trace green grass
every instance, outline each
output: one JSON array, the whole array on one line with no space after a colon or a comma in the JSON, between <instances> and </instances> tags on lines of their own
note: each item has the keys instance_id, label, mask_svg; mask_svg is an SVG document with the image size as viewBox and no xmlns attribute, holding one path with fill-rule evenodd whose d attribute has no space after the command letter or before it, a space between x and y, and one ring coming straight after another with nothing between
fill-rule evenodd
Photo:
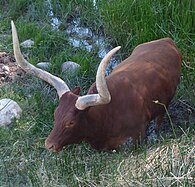
<instances>
[{"instance_id":1,"label":"green grass","mask_svg":"<svg viewBox=\"0 0 195 187\"><path fill-rule=\"evenodd\" d=\"M14 122L12 128L0 128L0 186L103 186L193 186L195 175L195 148L194 144L195 120L187 120L181 128L173 124L178 137L162 137L155 143L142 144L137 150L132 147L122 146L118 152L97 152L85 143L67 146L63 151L58 154L51 153L45 149L44 142L53 127L53 113L59 102L56 93L50 86L38 79L31 76L26 76L22 79L0 88L0 98L10 98L18 102L23 110L23 116ZM77 17L81 17L81 24L90 28L96 33L103 33L113 46L121 45L120 58L124 59L139 43L167 36L172 37L176 42L182 53L183 61L181 76L181 82L178 88L175 100L185 100L191 107L195 108L195 10L195 4L193 0L164 0L158 0L154 1L148 0L139 1L135 0L114 0L110 1L102 0L97 1L98 10L94 9L92 1L76 0L51 0L54 14L62 22L58 30L52 30L51 21L46 3L42 0L20 0L16 1L4 0L0 2L0 51L12 52L12 46L10 21L14 19L21 42L29 38L36 42L32 49L22 49L32 64L42 61L49 61L53 64L49 71L64 78L71 88L77 85L81 86L83 95L94 80L99 59L95 49L91 54L83 49L75 49L68 42L68 38L64 31L69 21ZM60 69L61 64L69 60L75 61L82 66L81 70L73 75L61 74Z\"/></svg>"},{"instance_id":2,"label":"green grass","mask_svg":"<svg viewBox=\"0 0 195 187\"><path fill-rule=\"evenodd\" d=\"M195 90L195 68L194 70L195 64L195 4L194 0L184 0L180 1L170 0L160 1L162 0L154 1L149 0L139 1L133 0L111 1L104 0L99 2L102 21L104 27L106 32L113 40L117 45L121 45L123 50L127 53L123 56L128 56L130 51L136 46L141 43L155 39L166 37L170 37L173 38L182 53L183 59L184 64L182 70L181 83L185 85L181 95L185 95L190 98L190 102L193 106L195 102L195 96L194 98ZM186 67L185 63L189 63L189 67Z\"/></svg>"}]
</instances>

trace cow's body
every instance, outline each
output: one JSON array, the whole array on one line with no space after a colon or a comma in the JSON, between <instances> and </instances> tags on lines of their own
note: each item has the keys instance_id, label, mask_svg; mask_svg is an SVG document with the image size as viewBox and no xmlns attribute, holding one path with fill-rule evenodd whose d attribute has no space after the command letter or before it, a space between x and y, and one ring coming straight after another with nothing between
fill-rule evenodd
<instances>
[{"instance_id":1,"label":"cow's body","mask_svg":"<svg viewBox=\"0 0 195 187\"><path fill-rule=\"evenodd\" d=\"M81 131L86 132L87 136L85 138L95 149L114 149L116 148L131 136L134 142L139 141L139 138L144 137L145 135L147 124L153 119L157 118L161 119L165 111L163 106L155 103L156 100L168 106L175 93L179 80L179 75L181 63L181 57L179 52L172 40L168 38L163 39L143 44L136 47L131 55L115 68L113 72L107 77L107 83L112 99L110 103L106 105L95 106L89 108L85 115L88 120L87 127ZM89 90L89 94L97 92L93 84Z\"/></svg>"},{"instance_id":2,"label":"cow's body","mask_svg":"<svg viewBox=\"0 0 195 187\"><path fill-rule=\"evenodd\" d=\"M96 77L96 82L90 88L87 96L79 96L80 89L76 88L71 91L63 80L45 71L38 69L25 60L21 53L16 28L12 21L13 44L16 61L24 70L44 80L50 84L56 89L59 96L59 106L56 108L54 116L54 127L45 142L46 147L50 150L57 152L61 150L64 145L78 143L82 141L86 141L90 143L93 148L100 150L106 150L115 149L130 137L132 137L134 143L139 142L140 138L145 137L147 124L154 118L157 122L157 130L159 129L162 118L165 112L163 104L167 107L174 95L178 84L181 64L181 56L177 48L172 40L167 38L142 44L135 48L131 55L116 67L110 75L105 78L105 69L110 59L121 47L116 47L106 54L99 65ZM154 103L154 101L159 101L160 104Z\"/></svg>"}]
</instances>

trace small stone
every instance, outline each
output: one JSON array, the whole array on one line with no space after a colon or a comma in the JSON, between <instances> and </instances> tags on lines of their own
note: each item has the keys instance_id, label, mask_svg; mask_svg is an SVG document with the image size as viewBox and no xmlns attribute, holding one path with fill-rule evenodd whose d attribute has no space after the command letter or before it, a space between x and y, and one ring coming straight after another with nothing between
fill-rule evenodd
<instances>
[{"instance_id":1,"label":"small stone","mask_svg":"<svg viewBox=\"0 0 195 187\"><path fill-rule=\"evenodd\" d=\"M5 81L5 77L1 77L0 79L1 81Z\"/></svg>"},{"instance_id":2,"label":"small stone","mask_svg":"<svg viewBox=\"0 0 195 187\"><path fill-rule=\"evenodd\" d=\"M81 66L80 65L76 63L71 61L66 61L68 62L64 62L61 67L63 73L64 72L74 72L80 68Z\"/></svg>"},{"instance_id":3,"label":"small stone","mask_svg":"<svg viewBox=\"0 0 195 187\"><path fill-rule=\"evenodd\" d=\"M26 40L25 41L21 43L21 46L26 48L30 48L34 45L34 41L33 41L30 39Z\"/></svg>"},{"instance_id":4,"label":"small stone","mask_svg":"<svg viewBox=\"0 0 195 187\"><path fill-rule=\"evenodd\" d=\"M4 65L3 67L2 65L2 70L5 72L9 72L10 70L8 66Z\"/></svg>"},{"instance_id":5,"label":"small stone","mask_svg":"<svg viewBox=\"0 0 195 187\"><path fill-rule=\"evenodd\" d=\"M9 72L8 71L4 71L5 75L9 75Z\"/></svg>"},{"instance_id":6,"label":"small stone","mask_svg":"<svg viewBox=\"0 0 195 187\"><path fill-rule=\"evenodd\" d=\"M6 98L5 99L1 99L0 102L0 127L2 127L9 126L12 122L14 118L19 119L20 116L22 112L22 110L18 104L14 101L10 99Z\"/></svg>"},{"instance_id":7,"label":"small stone","mask_svg":"<svg viewBox=\"0 0 195 187\"><path fill-rule=\"evenodd\" d=\"M48 70L51 65L49 62L41 62L36 65L39 69L40 68L44 70Z\"/></svg>"}]
</instances>

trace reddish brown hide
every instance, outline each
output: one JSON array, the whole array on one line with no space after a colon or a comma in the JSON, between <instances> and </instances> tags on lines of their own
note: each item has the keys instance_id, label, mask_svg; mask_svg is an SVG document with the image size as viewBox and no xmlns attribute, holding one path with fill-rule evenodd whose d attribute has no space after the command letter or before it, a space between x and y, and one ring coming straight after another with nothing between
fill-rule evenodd
<instances>
[{"instance_id":1,"label":"reddish brown hide","mask_svg":"<svg viewBox=\"0 0 195 187\"><path fill-rule=\"evenodd\" d=\"M108 104L89 107L84 110L79 110L74 106L78 98L79 91L78 87L73 91L66 92L61 98L58 106L55 112L55 120L54 127L46 142L46 147L53 151L60 151L64 145L78 143L82 141L87 141L94 148L98 150L109 150L116 149L130 137L132 137L134 143L139 143L140 138L144 138L146 134L146 128L148 123L153 119L157 119L157 130L159 129L161 121L165 111L163 106L154 103L156 100L168 106L175 93L178 84L181 64L181 56L179 51L173 41L169 38L162 39L142 44L136 47L130 56L117 66L111 74L106 79L109 91L111 95L111 102ZM97 92L95 84L90 87L88 94L98 93Z\"/></svg>"},{"instance_id":2,"label":"reddish brown hide","mask_svg":"<svg viewBox=\"0 0 195 187\"><path fill-rule=\"evenodd\" d=\"M94 148L98 150L109 150L116 149L130 137L132 137L134 143L139 143L139 141L145 137L147 125L151 120L156 119L156 129L158 132L165 110L163 106L153 102L158 101L167 107L174 95L179 81L179 77L182 59L179 51L174 43L170 38L166 38L142 44L136 47L130 56L117 66L111 74L105 78L105 71L110 59L121 47L117 47L111 50L102 60L97 70L96 81L90 88L86 96L79 96L80 88L76 87L72 92L63 80L45 71L35 67L26 60L21 53L16 29L12 20L12 30L14 54L17 63L21 67L28 73L32 74L44 80L50 84L56 89L60 99L59 104L54 115L54 128L45 142L46 147L50 150L56 152L61 151L64 145L79 143L82 141L86 141Z\"/></svg>"}]
</instances>

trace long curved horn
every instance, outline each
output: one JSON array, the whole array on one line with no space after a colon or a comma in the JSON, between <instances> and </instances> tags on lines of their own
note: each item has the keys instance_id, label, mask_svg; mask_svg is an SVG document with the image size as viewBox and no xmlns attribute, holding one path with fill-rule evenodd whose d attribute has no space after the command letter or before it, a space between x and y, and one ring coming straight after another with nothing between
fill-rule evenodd
<instances>
[{"instance_id":1,"label":"long curved horn","mask_svg":"<svg viewBox=\"0 0 195 187\"><path fill-rule=\"evenodd\" d=\"M59 98L66 92L70 90L69 89L66 83L61 79L41 69L37 68L31 64L26 60L24 58L22 54L20 49L18 37L15 25L13 21L11 21L12 31L13 44L14 54L17 64L25 71L30 74L32 74L36 76L41 79L42 79L47 82L54 87L57 91Z\"/></svg>"},{"instance_id":2,"label":"long curved horn","mask_svg":"<svg viewBox=\"0 0 195 187\"><path fill-rule=\"evenodd\" d=\"M111 100L111 96L106 83L105 74L107 66L111 58L121 47L119 46L115 48L108 52L102 60L98 68L96 76L96 85L98 93L99 94L94 94L83 96L78 97L78 98L75 105L79 110L83 110L88 107L91 106L106 104L110 102Z\"/></svg>"}]
</instances>

